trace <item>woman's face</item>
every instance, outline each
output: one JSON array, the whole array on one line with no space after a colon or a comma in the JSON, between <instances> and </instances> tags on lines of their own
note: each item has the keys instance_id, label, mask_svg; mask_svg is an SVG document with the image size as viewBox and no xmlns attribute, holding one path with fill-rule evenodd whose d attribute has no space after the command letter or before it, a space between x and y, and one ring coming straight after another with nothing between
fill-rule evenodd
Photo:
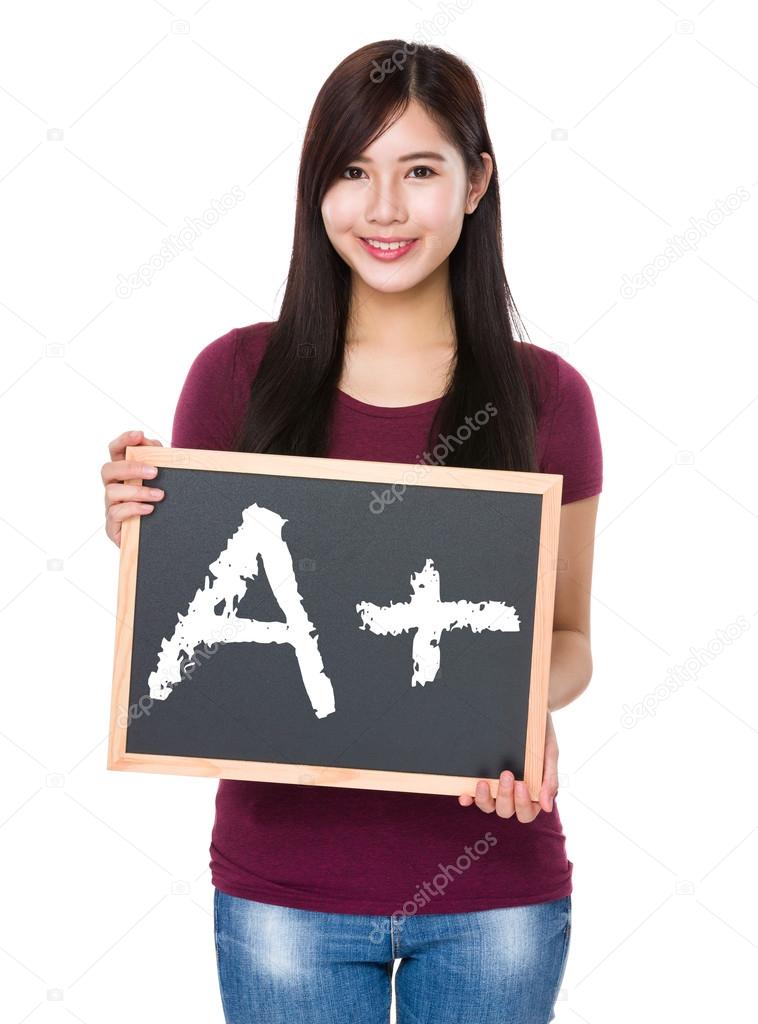
<instances>
[{"instance_id":1,"label":"woman's face","mask_svg":"<svg viewBox=\"0 0 758 1024\"><path fill-rule=\"evenodd\" d=\"M458 151L441 135L438 128L418 103L412 101L402 116L362 154L357 155L325 195L321 209L327 235L339 255L368 286L380 292L402 292L427 279L447 258L459 239L464 215L472 212L488 184L492 168L490 154L483 154L486 173L479 182L468 180L463 160ZM378 249L368 241L410 242L395 249Z\"/></svg>"}]
</instances>

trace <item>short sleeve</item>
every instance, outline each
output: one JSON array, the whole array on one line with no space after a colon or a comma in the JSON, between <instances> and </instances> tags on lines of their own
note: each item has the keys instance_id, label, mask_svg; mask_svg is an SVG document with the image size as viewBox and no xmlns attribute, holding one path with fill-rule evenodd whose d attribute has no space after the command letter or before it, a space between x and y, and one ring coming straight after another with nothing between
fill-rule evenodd
<instances>
[{"instance_id":1,"label":"short sleeve","mask_svg":"<svg viewBox=\"0 0 758 1024\"><path fill-rule=\"evenodd\" d=\"M235 426L236 399L239 388L235 372L236 328L204 347L192 362L180 394L174 415L171 447L213 450L228 450L232 442Z\"/></svg>"},{"instance_id":2,"label":"short sleeve","mask_svg":"<svg viewBox=\"0 0 758 1024\"><path fill-rule=\"evenodd\" d=\"M584 377L569 363L556 353L552 353L556 361L554 390L551 397L552 413L547 422L547 436L540 464L540 472L563 474L562 505L601 493L603 481L603 458L599 427L592 393Z\"/></svg>"}]
</instances>

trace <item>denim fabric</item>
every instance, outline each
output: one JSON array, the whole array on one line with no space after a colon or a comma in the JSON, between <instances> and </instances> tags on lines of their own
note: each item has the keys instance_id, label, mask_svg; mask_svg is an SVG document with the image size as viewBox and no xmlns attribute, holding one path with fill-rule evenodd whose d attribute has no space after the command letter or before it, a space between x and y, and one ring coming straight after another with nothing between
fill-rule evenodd
<instances>
[{"instance_id":1,"label":"denim fabric","mask_svg":"<svg viewBox=\"0 0 758 1024\"><path fill-rule=\"evenodd\" d=\"M397 1024L546 1024L554 1019L553 1008L565 970L571 932L571 896L536 904L474 912L383 916L321 912L276 906L232 896L214 889L214 927L219 981L226 1024L389 1024L393 965L399 959L395 982Z\"/></svg>"}]
</instances>

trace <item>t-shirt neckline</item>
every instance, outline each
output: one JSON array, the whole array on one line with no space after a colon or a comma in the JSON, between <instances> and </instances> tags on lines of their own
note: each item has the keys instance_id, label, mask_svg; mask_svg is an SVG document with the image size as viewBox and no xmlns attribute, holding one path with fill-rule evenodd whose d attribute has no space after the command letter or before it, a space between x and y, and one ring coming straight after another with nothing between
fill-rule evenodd
<instances>
[{"instance_id":1,"label":"t-shirt neckline","mask_svg":"<svg viewBox=\"0 0 758 1024\"><path fill-rule=\"evenodd\" d=\"M357 399L338 388L336 390L338 400L347 407L366 415L391 418L427 413L441 402L441 397L411 405L394 407L380 406L367 403Z\"/></svg>"}]
</instances>

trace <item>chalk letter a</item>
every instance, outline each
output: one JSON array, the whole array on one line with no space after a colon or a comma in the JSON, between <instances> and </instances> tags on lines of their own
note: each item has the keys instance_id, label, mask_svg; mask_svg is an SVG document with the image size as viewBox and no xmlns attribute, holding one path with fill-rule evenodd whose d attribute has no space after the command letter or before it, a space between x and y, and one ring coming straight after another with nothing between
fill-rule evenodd
<instances>
[{"instance_id":1,"label":"chalk letter a","mask_svg":"<svg viewBox=\"0 0 758 1024\"><path fill-rule=\"evenodd\" d=\"M164 701L182 678L181 661L183 655L190 658L198 645L219 642L288 643L293 646L305 688L317 718L323 718L335 711L334 694L331 682L325 673L318 646L315 628L303 606L303 600L298 590L291 554L280 533L287 520L275 512L254 503L242 511L242 522L217 559L208 566L214 581L206 576L204 586L197 590L186 615L178 614L178 621L171 639L162 639L157 668L149 677L150 697ZM237 617L236 607L248 589L248 580L257 576L259 554L270 580L277 580L275 591L278 603L285 616L285 622L267 622ZM213 639L228 634L228 625L233 626L233 639ZM217 613L216 608L222 604L224 609Z\"/></svg>"}]
</instances>

